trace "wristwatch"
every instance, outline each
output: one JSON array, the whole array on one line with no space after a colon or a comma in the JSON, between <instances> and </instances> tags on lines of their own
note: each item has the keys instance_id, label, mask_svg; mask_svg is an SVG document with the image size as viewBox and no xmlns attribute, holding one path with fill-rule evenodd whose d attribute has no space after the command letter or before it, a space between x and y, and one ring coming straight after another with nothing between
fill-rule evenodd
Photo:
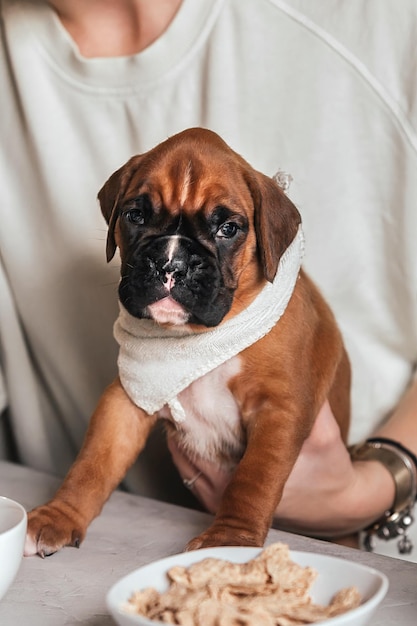
<instances>
[{"instance_id":1,"label":"wristwatch","mask_svg":"<svg viewBox=\"0 0 417 626\"><path fill-rule=\"evenodd\" d=\"M352 461L360 461L375 460L381 462L392 475L395 485L395 497L392 507L380 518L365 529L364 547L369 551L374 550L374 538L377 537L384 540L388 540L399 537L398 549L401 554L409 554L413 548L412 542L406 533L414 520L413 511L417 493L417 460L414 454L399 443L393 440L384 438L372 438L349 448Z\"/></svg>"}]
</instances>

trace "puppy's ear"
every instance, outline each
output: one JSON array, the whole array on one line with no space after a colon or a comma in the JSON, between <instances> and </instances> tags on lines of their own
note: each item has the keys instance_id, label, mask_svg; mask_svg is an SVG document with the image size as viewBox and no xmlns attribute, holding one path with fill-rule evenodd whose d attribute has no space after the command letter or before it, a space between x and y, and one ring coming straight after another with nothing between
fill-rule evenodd
<instances>
[{"instance_id":1,"label":"puppy's ear","mask_svg":"<svg viewBox=\"0 0 417 626\"><path fill-rule=\"evenodd\" d=\"M132 158L124 165L119 169L113 173L103 186L98 193L98 198L102 213L108 225L108 231L106 247L106 251L107 263L113 258L117 247L115 239L115 228L119 213L118 203L119 199L123 194L132 176L141 157L137 156Z\"/></svg>"},{"instance_id":2,"label":"puppy's ear","mask_svg":"<svg viewBox=\"0 0 417 626\"><path fill-rule=\"evenodd\" d=\"M118 215L118 210L119 188L120 170L117 170L107 181L100 190L98 194L98 198L102 213L108 225L108 230L106 246L106 257L108 263L113 257L116 250L116 245L114 233L116 223Z\"/></svg>"},{"instance_id":3,"label":"puppy's ear","mask_svg":"<svg viewBox=\"0 0 417 626\"><path fill-rule=\"evenodd\" d=\"M301 221L301 217L297 209L274 180L256 171L255 176L251 178L249 185L254 203L254 221L259 255L265 277L270 283L274 280L278 267L279 261L282 255L294 239Z\"/></svg>"}]
</instances>

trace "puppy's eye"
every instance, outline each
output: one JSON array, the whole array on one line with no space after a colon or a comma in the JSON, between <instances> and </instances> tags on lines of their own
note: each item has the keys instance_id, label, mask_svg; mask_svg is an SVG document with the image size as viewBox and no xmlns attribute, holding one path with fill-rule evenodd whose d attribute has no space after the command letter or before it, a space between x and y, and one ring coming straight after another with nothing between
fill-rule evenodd
<instances>
[{"instance_id":1,"label":"puppy's eye","mask_svg":"<svg viewBox=\"0 0 417 626\"><path fill-rule=\"evenodd\" d=\"M124 216L126 220L135 225L143 225L145 222L145 215L143 210L141 209L136 208L134 209L130 209L124 212Z\"/></svg>"},{"instance_id":2,"label":"puppy's eye","mask_svg":"<svg viewBox=\"0 0 417 626\"><path fill-rule=\"evenodd\" d=\"M217 237L223 239L231 239L236 236L239 230L239 225L234 222L225 222L218 230L216 234Z\"/></svg>"},{"instance_id":3,"label":"puppy's eye","mask_svg":"<svg viewBox=\"0 0 417 626\"><path fill-rule=\"evenodd\" d=\"M130 199L126 201L122 208L122 218L127 222L135 226L142 226L148 222L152 213L152 204L148 194L142 194L134 198Z\"/></svg>"}]
</instances>

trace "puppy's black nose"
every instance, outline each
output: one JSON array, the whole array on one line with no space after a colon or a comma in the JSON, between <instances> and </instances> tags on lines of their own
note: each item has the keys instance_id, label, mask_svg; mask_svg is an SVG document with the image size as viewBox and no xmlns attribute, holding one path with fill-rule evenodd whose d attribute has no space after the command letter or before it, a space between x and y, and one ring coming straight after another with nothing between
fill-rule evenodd
<instances>
[{"instance_id":1,"label":"puppy's black nose","mask_svg":"<svg viewBox=\"0 0 417 626\"><path fill-rule=\"evenodd\" d=\"M181 258L176 258L167 262L163 267L164 272L167 274L185 275L187 271L187 264L185 260Z\"/></svg>"}]
</instances>

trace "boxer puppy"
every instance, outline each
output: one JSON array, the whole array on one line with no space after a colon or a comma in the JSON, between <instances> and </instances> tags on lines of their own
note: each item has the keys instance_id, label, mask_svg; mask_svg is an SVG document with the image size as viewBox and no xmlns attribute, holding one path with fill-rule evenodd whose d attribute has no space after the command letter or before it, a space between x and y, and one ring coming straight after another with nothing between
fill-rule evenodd
<instances>
[{"instance_id":1,"label":"boxer puppy","mask_svg":"<svg viewBox=\"0 0 417 626\"><path fill-rule=\"evenodd\" d=\"M29 513L26 554L49 555L66 545L79 546L90 524L141 451L157 418L166 420L169 436L174 436L191 457L202 456L230 470L231 478L211 527L189 543L188 548L228 545L262 546L289 475L323 402L328 399L346 441L349 422L350 367L341 336L328 305L300 266L303 246L299 212L274 180L258 172L211 131L195 127L172 137L146 153L132 158L110 177L98 194L102 212L108 224L107 259L111 260L118 246L121 258L120 315L115 325L115 336L120 345L119 377L106 389L93 415L81 451L53 500Z\"/></svg>"}]
</instances>

